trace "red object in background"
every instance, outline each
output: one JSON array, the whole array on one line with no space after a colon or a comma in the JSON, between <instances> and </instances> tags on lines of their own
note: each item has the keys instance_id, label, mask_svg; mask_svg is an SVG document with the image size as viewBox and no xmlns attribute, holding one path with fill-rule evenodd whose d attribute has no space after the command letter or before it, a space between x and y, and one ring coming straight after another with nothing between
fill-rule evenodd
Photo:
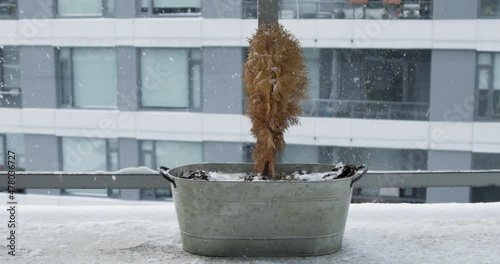
<instances>
[{"instance_id":1,"label":"red object in background","mask_svg":"<svg viewBox=\"0 0 500 264\"><path fill-rule=\"evenodd\" d=\"M364 5L368 4L368 0L350 0L350 2L349 0L350 4L359 5Z\"/></svg>"},{"instance_id":2,"label":"red object in background","mask_svg":"<svg viewBox=\"0 0 500 264\"><path fill-rule=\"evenodd\" d=\"M402 4L402 0L384 0L383 3L387 5L397 5Z\"/></svg>"}]
</instances>

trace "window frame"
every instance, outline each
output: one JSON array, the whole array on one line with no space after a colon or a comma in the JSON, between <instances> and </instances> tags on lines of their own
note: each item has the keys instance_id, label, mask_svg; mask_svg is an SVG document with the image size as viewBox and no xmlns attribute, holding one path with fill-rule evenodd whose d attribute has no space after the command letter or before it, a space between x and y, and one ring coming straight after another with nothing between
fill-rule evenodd
<instances>
[{"instance_id":1,"label":"window frame","mask_svg":"<svg viewBox=\"0 0 500 264\"><path fill-rule=\"evenodd\" d=\"M151 154L152 159L153 167L157 167L156 148L156 141L159 141L157 140L151 140L147 139L149 140L138 140L139 148L139 162L141 165L142 166L146 166L145 161L145 153ZM143 144L148 141L150 141L152 144L152 150L145 151L143 145Z\"/></svg>"},{"instance_id":2,"label":"window frame","mask_svg":"<svg viewBox=\"0 0 500 264\"><path fill-rule=\"evenodd\" d=\"M53 7L54 17L57 19L65 19L70 18L68 19L77 18L116 18L116 2L120 0L101 0L101 7L102 11L101 15L61 15L59 12L58 8L59 0L55 0L53 3L54 3ZM115 9L110 12L107 7L107 2L110 1L114 1L115 3L114 8Z\"/></svg>"},{"instance_id":3,"label":"window frame","mask_svg":"<svg viewBox=\"0 0 500 264\"><path fill-rule=\"evenodd\" d=\"M55 60L56 58L56 83L57 91L56 95L57 105L58 108L69 109L79 109L102 110L115 110L119 108L119 98L117 94L117 104L114 106L84 107L75 105L75 100L74 96L75 92L74 78L73 55L74 49L85 49L85 47L59 47L55 47L56 51ZM64 86L63 73L61 57L61 52L65 49L69 51L69 59L68 63L69 71L70 75L69 80L70 89L68 89L70 94L70 103L64 103L64 91L63 93ZM116 47L91 47L89 48L100 49L104 48L114 50L116 56ZM119 65L118 58L116 58L117 70L116 77L118 80L118 69ZM118 91L118 81L117 83L117 93Z\"/></svg>"},{"instance_id":4,"label":"window frame","mask_svg":"<svg viewBox=\"0 0 500 264\"><path fill-rule=\"evenodd\" d=\"M79 138L83 140L88 139L96 139L105 140L106 154L106 171L112 171L111 158L111 152L116 150L117 156L117 167L120 168L119 138L99 138L101 137L95 138L86 137L68 136L57 136L57 146L59 165L58 169L62 171L64 168L64 153L63 142L64 138ZM91 194L87 195L76 195L70 192L67 192L65 188L61 190L61 195L83 196L87 196L92 197L92 196L112 198L119 198L121 195L121 189L112 189L106 188L106 196L92 195ZM110 148L110 140L117 140L117 148ZM117 190L119 191L116 194L115 191Z\"/></svg>"},{"instance_id":5,"label":"window frame","mask_svg":"<svg viewBox=\"0 0 500 264\"><path fill-rule=\"evenodd\" d=\"M195 48L159 47L139 47L137 54L137 76L138 98L138 102L139 110L148 111L159 111L182 112L201 112L203 108L203 71L203 52L202 48ZM145 106L143 103L142 72L141 74L142 66L142 52L148 49L182 49L188 51L188 86L188 107L156 106ZM200 98L199 107L195 107L194 96L194 66L199 64L200 70ZM199 49L200 55L200 59L192 59L192 54L194 49Z\"/></svg>"},{"instance_id":6,"label":"window frame","mask_svg":"<svg viewBox=\"0 0 500 264\"><path fill-rule=\"evenodd\" d=\"M153 1L155 0L145 0L148 1L148 12L144 12L140 9L142 9L141 0L137 0L135 8L136 8L136 18L144 18L165 17L165 18L172 17L201 17L202 15L202 4L203 0L200 1L200 9L198 13L194 12L195 13L164 13L154 14L153 11Z\"/></svg>"},{"instance_id":7,"label":"window frame","mask_svg":"<svg viewBox=\"0 0 500 264\"><path fill-rule=\"evenodd\" d=\"M2 149L0 149L0 154L2 154L0 157L0 165L3 165L5 170L5 167L6 169L8 163L7 156L7 144L6 135L4 134L0 134L0 142L3 144L0 144L0 147L1 145Z\"/></svg>"},{"instance_id":8,"label":"window frame","mask_svg":"<svg viewBox=\"0 0 500 264\"><path fill-rule=\"evenodd\" d=\"M139 166L146 166L144 157L146 152L152 154L152 166L156 168L158 167L157 158L157 144L159 141L176 142L195 143L199 143L201 147L201 152L202 162L206 161L205 160L205 146L203 141L184 141L172 140L150 139L138 139L139 148ZM170 196L166 199L172 199L172 194L171 189L153 188L149 188L147 189L141 189L139 197L140 200L162 200L158 194L158 190L170 190ZM152 150L144 151L143 144L146 142L152 142Z\"/></svg>"},{"instance_id":9,"label":"window frame","mask_svg":"<svg viewBox=\"0 0 500 264\"><path fill-rule=\"evenodd\" d=\"M16 87L6 87L5 84L5 79L3 66L5 63L4 50L7 48L13 48L17 49L17 55L19 60L20 58L20 50L19 46L15 46L9 45L10 46L6 46L0 47L0 92L12 92L10 91L18 90L19 94L17 96L9 95L5 95L3 96L8 96L13 97L15 101L19 100L19 104L7 106L3 105L0 105L0 108L22 108L22 91L21 80L22 76L18 81L20 86ZM22 68L19 73L22 74ZM20 66L20 61L19 63L19 68ZM1 98L4 99L6 98Z\"/></svg>"},{"instance_id":10,"label":"window frame","mask_svg":"<svg viewBox=\"0 0 500 264\"><path fill-rule=\"evenodd\" d=\"M118 154L118 158L117 162L119 167L120 162L119 147L119 138L99 138L101 137L94 138L90 137L68 136L58 136L57 139L57 143L58 153L60 154L58 158L59 160L60 167L57 169L62 170L64 169L64 156L63 139L66 138L77 138L85 140L86 139L96 139L105 140L106 152L106 170L111 171L112 168L111 163L111 155L110 155L112 150L117 152ZM109 140L117 140L117 148L110 148Z\"/></svg>"},{"instance_id":11,"label":"window frame","mask_svg":"<svg viewBox=\"0 0 500 264\"><path fill-rule=\"evenodd\" d=\"M57 104L59 108L76 108L74 101L74 87L73 78L74 74L73 70L72 59L73 48L69 47L55 47L56 51L56 72L57 84L56 82L57 88L57 100L58 104ZM63 49L67 49L69 53L69 59L65 59L68 69L69 67L70 76L68 77L69 81L70 89L70 103L64 103L65 98L63 90L65 83L63 72L63 68L62 64L61 53Z\"/></svg>"},{"instance_id":12,"label":"window frame","mask_svg":"<svg viewBox=\"0 0 500 264\"><path fill-rule=\"evenodd\" d=\"M496 55L500 53L494 52L476 52L476 68L475 89L474 93L475 97L475 121L500 122L500 115L497 119L493 117L493 92L494 94L495 69ZM487 111L486 116L480 116L479 113L480 96L479 79L479 74L481 69L486 69L490 71L489 82L487 92L488 96L487 101ZM489 65L483 65L479 64L479 60L480 54L487 54L490 56L491 60Z\"/></svg>"}]
</instances>

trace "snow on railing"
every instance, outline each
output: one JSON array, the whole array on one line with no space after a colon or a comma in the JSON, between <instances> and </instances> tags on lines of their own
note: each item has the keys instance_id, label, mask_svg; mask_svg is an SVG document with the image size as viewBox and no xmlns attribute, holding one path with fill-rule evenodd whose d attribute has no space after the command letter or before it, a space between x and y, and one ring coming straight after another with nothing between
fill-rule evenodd
<instances>
[{"instance_id":1,"label":"snow on railing","mask_svg":"<svg viewBox=\"0 0 500 264\"><path fill-rule=\"evenodd\" d=\"M78 188L101 189L111 188L116 189L166 188L170 188L170 183L165 180L155 171L145 168L135 168L114 172L94 172L96 173L82 172L16 172L15 177L15 189L61 189ZM354 184L354 188L409 188L432 187L485 187L500 186L500 170L492 170L460 171L370 171L359 181ZM8 184L8 172L0 171L0 188L7 188Z\"/></svg>"}]
</instances>

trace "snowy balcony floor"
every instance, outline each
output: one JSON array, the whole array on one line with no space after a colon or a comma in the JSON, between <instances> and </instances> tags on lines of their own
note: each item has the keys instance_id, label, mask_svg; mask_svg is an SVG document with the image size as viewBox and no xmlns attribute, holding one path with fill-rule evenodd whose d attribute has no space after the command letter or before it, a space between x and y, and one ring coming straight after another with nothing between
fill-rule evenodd
<instances>
[{"instance_id":1,"label":"snowy balcony floor","mask_svg":"<svg viewBox=\"0 0 500 264\"><path fill-rule=\"evenodd\" d=\"M211 258L192 255L182 250L173 202L132 202L103 199L52 196L18 195L17 257L13 258L7 255L5 245L0 255L0 263L451 263L497 263L500 258L500 203L482 204L426 204L420 205L398 204L351 204L344 240L343 249L337 253L318 257L258 259L252 258ZM6 222L6 196L0 193L0 202L4 203L0 219ZM7 223L0 223L0 233L4 240L7 235Z\"/></svg>"}]
</instances>

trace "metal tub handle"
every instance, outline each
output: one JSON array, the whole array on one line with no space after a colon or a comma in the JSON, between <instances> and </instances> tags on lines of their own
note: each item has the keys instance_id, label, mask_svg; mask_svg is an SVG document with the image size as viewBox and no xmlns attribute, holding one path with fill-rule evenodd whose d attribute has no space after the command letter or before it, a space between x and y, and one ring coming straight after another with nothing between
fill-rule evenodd
<instances>
[{"instance_id":1,"label":"metal tub handle","mask_svg":"<svg viewBox=\"0 0 500 264\"><path fill-rule=\"evenodd\" d=\"M365 165L361 165L357 167L358 171L352 178L351 184L350 186L352 187L354 183L358 181L365 175L368 170L368 169Z\"/></svg>"},{"instance_id":2,"label":"metal tub handle","mask_svg":"<svg viewBox=\"0 0 500 264\"><path fill-rule=\"evenodd\" d=\"M158 170L161 176L168 181L173 184L174 188L176 188L176 184L173 177L167 172L171 169L163 166L160 166Z\"/></svg>"}]
</instances>

